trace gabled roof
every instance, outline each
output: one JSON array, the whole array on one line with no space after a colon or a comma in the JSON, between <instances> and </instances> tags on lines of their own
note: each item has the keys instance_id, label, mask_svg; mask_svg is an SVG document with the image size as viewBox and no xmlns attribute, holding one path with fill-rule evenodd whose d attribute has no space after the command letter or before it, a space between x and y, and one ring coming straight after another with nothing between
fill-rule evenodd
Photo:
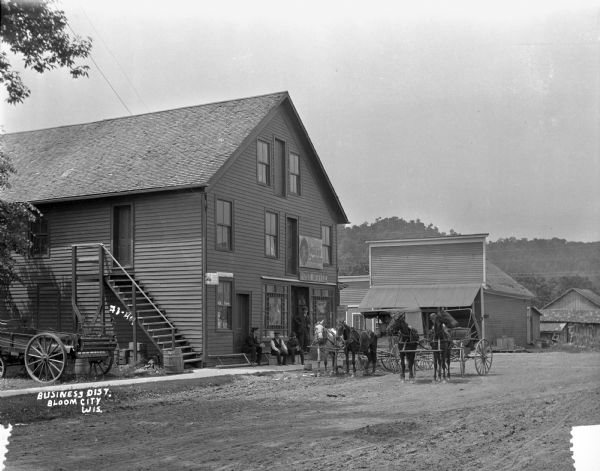
<instances>
[{"instance_id":1,"label":"gabled roof","mask_svg":"<svg viewBox=\"0 0 600 471\"><path fill-rule=\"evenodd\" d=\"M576 310L554 309L541 309L542 314L541 321L542 323L549 322L560 322L583 323L600 324L600 308L597 310L582 310L580 311Z\"/></svg>"},{"instance_id":2,"label":"gabled roof","mask_svg":"<svg viewBox=\"0 0 600 471\"><path fill-rule=\"evenodd\" d=\"M600 310L600 296L594 292L588 289L571 288L566 291L550 302L545 305L543 309L546 309L560 299L564 297L571 292L574 292L585 298L592 303L596 305Z\"/></svg>"},{"instance_id":3,"label":"gabled roof","mask_svg":"<svg viewBox=\"0 0 600 471\"><path fill-rule=\"evenodd\" d=\"M343 223L348 222L338 199L287 92L271 94L82 124L5 135L1 137L17 171L10 179L11 189L0 191L0 198L11 201L28 201L34 203L83 199L131 193L202 187L208 186L226 163L263 123L267 122L284 102L288 104L316 160L316 164L323 172L323 178L329 188Z\"/></svg>"},{"instance_id":4,"label":"gabled roof","mask_svg":"<svg viewBox=\"0 0 600 471\"><path fill-rule=\"evenodd\" d=\"M486 260L486 289L491 291L510 295L523 298L532 298L535 296L532 293L521 285L515 280L495 265Z\"/></svg>"}]
</instances>

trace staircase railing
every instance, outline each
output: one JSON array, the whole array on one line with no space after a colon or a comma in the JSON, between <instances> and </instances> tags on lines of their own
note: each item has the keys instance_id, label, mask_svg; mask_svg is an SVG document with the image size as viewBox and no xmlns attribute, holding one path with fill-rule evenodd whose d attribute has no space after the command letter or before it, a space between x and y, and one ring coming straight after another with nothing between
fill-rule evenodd
<instances>
[{"instance_id":1,"label":"staircase railing","mask_svg":"<svg viewBox=\"0 0 600 471\"><path fill-rule=\"evenodd\" d=\"M173 349L175 346L175 328L169 320L148 296L135 280L119 262L115 258L109 250L102 244L98 244L102 249L105 256L108 256L109 261L112 261L113 269L116 267L128 278L135 290L142 295L155 312L155 313L159 315L163 322L167 325L171 332L171 342ZM139 326L139 320L134 308L134 315L135 321ZM134 304L135 293L132 293L132 301Z\"/></svg>"}]
</instances>

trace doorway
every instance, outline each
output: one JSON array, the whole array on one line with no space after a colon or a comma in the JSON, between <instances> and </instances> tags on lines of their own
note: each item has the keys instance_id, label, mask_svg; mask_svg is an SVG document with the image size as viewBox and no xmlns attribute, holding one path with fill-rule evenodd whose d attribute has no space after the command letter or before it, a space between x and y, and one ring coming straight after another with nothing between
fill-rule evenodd
<instances>
[{"instance_id":1,"label":"doorway","mask_svg":"<svg viewBox=\"0 0 600 471\"><path fill-rule=\"evenodd\" d=\"M132 209L131 205L121 205L113 207L113 238L112 245L114 258L124 267L132 267L133 263L133 238Z\"/></svg>"},{"instance_id":2,"label":"doorway","mask_svg":"<svg viewBox=\"0 0 600 471\"><path fill-rule=\"evenodd\" d=\"M232 325L233 329L233 349L234 353L241 353L244 342L245 338L250 332L251 307L250 298L250 294L246 293L236 293L236 301Z\"/></svg>"}]
</instances>

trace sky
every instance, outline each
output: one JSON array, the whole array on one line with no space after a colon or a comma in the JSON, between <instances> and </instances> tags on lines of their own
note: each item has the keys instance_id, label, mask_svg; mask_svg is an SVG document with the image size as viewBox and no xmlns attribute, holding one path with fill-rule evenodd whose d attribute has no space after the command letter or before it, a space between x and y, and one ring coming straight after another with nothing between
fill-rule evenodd
<instances>
[{"instance_id":1,"label":"sky","mask_svg":"<svg viewBox=\"0 0 600 471\"><path fill-rule=\"evenodd\" d=\"M455 1L393 2L234 0L208 1L113 1L61 0L58 5L66 12L73 32L94 39L89 78L73 80L64 69L41 74L25 70L23 77L32 94L22 105L0 104L0 123L5 133L47 128L277 92L287 89L352 225L372 222L378 217L396 217L432 224L444 232L488 233L491 241L501 238L559 238L581 242L600 241L600 1Z\"/></svg>"}]
</instances>

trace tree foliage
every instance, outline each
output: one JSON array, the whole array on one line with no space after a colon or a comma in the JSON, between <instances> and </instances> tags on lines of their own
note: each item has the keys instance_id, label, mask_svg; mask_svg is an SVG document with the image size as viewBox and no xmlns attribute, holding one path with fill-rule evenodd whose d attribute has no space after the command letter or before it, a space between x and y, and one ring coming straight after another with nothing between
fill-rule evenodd
<instances>
[{"instance_id":1,"label":"tree foliage","mask_svg":"<svg viewBox=\"0 0 600 471\"><path fill-rule=\"evenodd\" d=\"M31 244L29 238L29 224L35 220L39 213L35 207L27 203L9 202L0 199L0 298L6 296L8 288L12 282L19 279L18 275L14 269L15 265L14 253L27 253ZM9 176L15 171L5 152L3 144L0 140L0 191L10 187Z\"/></svg>"},{"instance_id":2,"label":"tree foliage","mask_svg":"<svg viewBox=\"0 0 600 471\"><path fill-rule=\"evenodd\" d=\"M13 104L21 102L30 95L30 90L23 82L20 74L10 63L8 53L4 50L7 46L13 54L22 56L24 67L32 69L40 73L60 67L67 68L73 77L87 76L89 67L85 65L76 65L76 59L88 57L91 49L91 38L83 38L70 34L67 20L64 11L55 8L53 0L24 1L0 0L1 13L0 40L3 46L0 52L0 81L4 86L8 94L7 102Z\"/></svg>"},{"instance_id":3,"label":"tree foliage","mask_svg":"<svg viewBox=\"0 0 600 471\"><path fill-rule=\"evenodd\" d=\"M369 266L367 247L365 240L387 240L403 238L414 238L437 237L447 235L431 224L426 225L418 219L409 221L396 217L388 218L378 218L372 223L365 222L360 225L347 226L339 231L338 250L340 275L355 275L368 274ZM457 235L452 229L449 235Z\"/></svg>"}]
</instances>

